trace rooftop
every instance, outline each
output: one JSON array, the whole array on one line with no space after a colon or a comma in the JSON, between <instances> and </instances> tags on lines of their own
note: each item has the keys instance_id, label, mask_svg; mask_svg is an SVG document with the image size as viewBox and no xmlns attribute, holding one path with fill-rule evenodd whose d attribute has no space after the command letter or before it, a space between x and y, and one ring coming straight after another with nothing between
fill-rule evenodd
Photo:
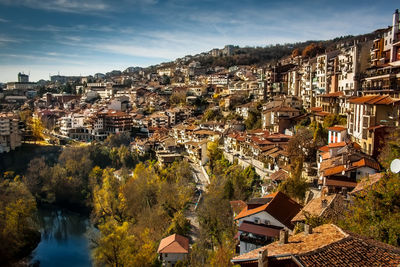
<instances>
[{"instance_id":1,"label":"rooftop","mask_svg":"<svg viewBox=\"0 0 400 267\"><path fill-rule=\"evenodd\" d=\"M303 232L289 237L287 244L282 244L278 241L233 258L231 262L240 263L253 262L258 259L259 252L267 250L268 259L283 257L286 258L290 257L295 258L296 262L304 266L361 266L392 266L398 266L400 263L400 249L380 242L343 231L338 227L332 224L325 224L314 229L312 234L305 235Z\"/></svg>"},{"instance_id":2,"label":"rooftop","mask_svg":"<svg viewBox=\"0 0 400 267\"><path fill-rule=\"evenodd\" d=\"M177 234L173 234L161 240L160 244L158 248L157 253L188 253L189 251L189 242L188 238L185 237Z\"/></svg>"}]
</instances>

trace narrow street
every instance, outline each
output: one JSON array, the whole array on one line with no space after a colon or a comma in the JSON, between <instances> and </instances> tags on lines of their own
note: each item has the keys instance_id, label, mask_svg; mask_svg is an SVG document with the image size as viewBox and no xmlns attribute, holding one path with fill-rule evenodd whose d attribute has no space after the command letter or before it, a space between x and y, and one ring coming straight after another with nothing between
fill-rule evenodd
<instances>
[{"instance_id":1,"label":"narrow street","mask_svg":"<svg viewBox=\"0 0 400 267\"><path fill-rule=\"evenodd\" d=\"M207 188L206 187L209 182L208 177L205 176L200 166L194 163L190 163L193 173L194 178L196 182L196 192L193 198L195 203L190 205L186 212L186 217L190 222L191 225L190 242L192 244L196 241L199 235L199 224L197 216L197 209L200 204L202 200L203 195Z\"/></svg>"}]
</instances>

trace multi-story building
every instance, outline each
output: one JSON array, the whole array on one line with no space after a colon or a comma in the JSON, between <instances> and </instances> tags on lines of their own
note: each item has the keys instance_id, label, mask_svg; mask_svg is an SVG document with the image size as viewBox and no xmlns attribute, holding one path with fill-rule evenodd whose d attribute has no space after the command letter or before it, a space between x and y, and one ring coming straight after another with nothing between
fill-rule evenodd
<instances>
[{"instance_id":1,"label":"multi-story building","mask_svg":"<svg viewBox=\"0 0 400 267\"><path fill-rule=\"evenodd\" d=\"M371 67L362 83L363 90L363 94L390 94L391 96L398 97L400 89L400 49L399 12L397 9L393 15L392 26L386 29L380 30L376 33L380 36L374 40L370 53L371 57Z\"/></svg>"},{"instance_id":2,"label":"multi-story building","mask_svg":"<svg viewBox=\"0 0 400 267\"><path fill-rule=\"evenodd\" d=\"M19 129L19 121L18 116L12 113L0 113L0 153L7 152L21 146L21 133Z\"/></svg>"},{"instance_id":3,"label":"multi-story building","mask_svg":"<svg viewBox=\"0 0 400 267\"><path fill-rule=\"evenodd\" d=\"M400 115L399 111L400 99L393 98L388 95L370 95L349 99L350 107L347 123L348 133L354 141L360 144L363 152L369 155L376 155L379 147L378 140L381 139L376 136L380 133L376 130L386 127L399 126L399 119Z\"/></svg>"}]
</instances>

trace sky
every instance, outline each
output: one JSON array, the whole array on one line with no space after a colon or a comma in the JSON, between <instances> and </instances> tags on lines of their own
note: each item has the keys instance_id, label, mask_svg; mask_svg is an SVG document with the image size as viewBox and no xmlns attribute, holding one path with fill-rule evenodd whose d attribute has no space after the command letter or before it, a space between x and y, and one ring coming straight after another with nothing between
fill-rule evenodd
<instances>
[{"instance_id":1,"label":"sky","mask_svg":"<svg viewBox=\"0 0 400 267\"><path fill-rule=\"evenodd\" d=\"M16 81L18 72L30 73L30 80L49 79L49 75L92 75L98 72L104 73L113 70L123 70L131 66L145 67L189 55L208 51L214 48L222 48L228 44L243 46L265 46L271 44L330 39L340 36L367 33L391 24L393 11L400 6L399 1L363 1L339 0L335 1L243 0L214 1L208 0L0 0L0 82Z\"/></svg>"}]
</instances>

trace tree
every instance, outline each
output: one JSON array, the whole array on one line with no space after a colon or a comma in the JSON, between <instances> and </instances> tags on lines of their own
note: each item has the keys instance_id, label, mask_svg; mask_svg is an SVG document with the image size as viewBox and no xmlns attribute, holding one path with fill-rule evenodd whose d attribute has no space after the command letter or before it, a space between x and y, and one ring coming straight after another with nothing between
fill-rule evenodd
<instances>
[{"instance_id":1,"label":"tree","mask_svg":"<svg viewBox=\"0 0 400 267\"><path fill-rule=\"evenodd\" d=\"M130 142L131 142L130 133L128 132L122 132L124 133L120 133L109 135L105 141L104 142L105 145L111 148L116 147L125 146L129 146Z\"/></svg>"},{"instance_id":2,"label":"tree","mask_svg":"<svg viewBox=\"0 0 400 267\"><path fill-rule=\"evenodd\" d=\"M42 140L44 139L43 135L44 129L44 127L41 120L39 119L40 118L34 117L30 120L29 125L30 129L32 130L32 134L35 140Z\"/></svg>"},{"instance_id":3,"label":"tree","mask_svg":"<svg viewBox=\"0 0 400 267\"><path fill-rule=\"evenodd\" d=\"M302 162L307 161L315 161L317 148L321 145L316 139L314 142L314 136L312 131L308 129L303 127L299 127L297 131L293 137L292 137L288 143L287 150L291 161L300 158L302 159Z\"/></svg>"},{"instance_id":4,"label":"tree","mask_svg":"<svg viewBox=\"0 0 400 267\"><path fill-rule=\"evenodd\" d=\"M51 178L51 169L47 165L43 156L40 158L34 158L29 162L28 167L26 174L23 179L25 184L32 194L39 200L46 198L45 186L44 185L48 183Z\"/></svg>"},{"instance_id":5,"label":"tree","mask_svg":"<svg viewBox=\"0 0 400 267\"><path fill-rule=\"evenodd\" d=\"M114 170L107 168L103 172L101 185L95 186L93 194L93 203L94 209L93 213L97 221L103 221L111 218L116 221L120 223L124 222L126 218L124 211L125 209L124 200L120 192L122 184L113 174Z\"/></svg>"},{"instance_id":6,"label":"tree","mask_svg":"<svg viewBox=\"0 0 400 267\"><path fill-rule=\"evenodd\" d=\"M174 91L170 97L170 102L173 104L185 104L186 102L186 92L184 91Z\"/></svg>"},{"instance_id":7,"label":"tree","mask_svg":"<svg viewBox=\"0 0 400 267\"><path fill-rule=\"evenodd\" d=\"M277 191L281 191L293 198L301 202L305 199L304 198L309 186L305 179L302 177L303 163L301 156L294 161L292 162L291 169L291 174L289 178L278 185Z\"/></svg>"},{"instance_id":8,"label":"tree","mask_svg":"<svg viewBox=\"0 0 400 267\"><path fill-rule=\"evenodd\" d=\"M382 166L386 169L390 169L390 165L393 160L396 159L400 158L400 129L394 129L396 130L392 130L384 141L381 148L379 157L379 161Z\"/></svg>"},{"instance_id":9,"label":"tree","mask_svg":"<svg viewBox=\"0 0 400 267\"><path fill-rule=\"evenodd\" d=\"M388 173L384 173L384 174L380 181L364 195L355 196L353 205L349 206L349 211L345 214L345 218L338 224L343 228L362 235L396 246L400 246L400 178L399 174Z\"/></svg>"},{"instance_id":10,"label":"tree","mask_svg":"<svg viewBox=\"0 0 400 267\"><path fill-rule=\"evenodd\" d=\"M323 126L325 129L336 125L345 125L347 124L347 120L346 117L338 115L333 114L329 114L329 115L325 117L323 122Z\"/></svg>"},{"instance_id":11,"label":"tree","mask_svg":"<svg viewBox=\"0 0 400 267\"><path fill-rule=\"evenodd\" d=\"M208 121L219 121L223 119L223 116L219 108L209 108L204 114L202 120L207 122Z\"/></svg>"},{"instance_id":12,"label":"tree","mask_svg":"<svg viewBox=\"0 0 400 267\"><path fill-rule=\"evenodd\" d=\"M300 50L297 48L293 50L291 56L293 58L295 58L299 56L300 54Z\"/></svg>"},{"instance_id":13,"label":"tree","mask_svg":"<svg viewBox=\"0 0 400 267\"><path fill-rule=\"evenodd\" d=\"M99 225L99 231L101 235L92 239L92 243L94 247L94 251L93 253L95 262L100 265L114 266L115 267L131 266L135 259L134 258L137 252L136 247L134 235L130 234L128 221L121 224L119 224L111 218L106 220L104 224Z\"/></svg>"},{"instance_id":14,"label":"tree","mask_svg":"<svg viewBox=\"0 0 400 267\"><path fill-rule=\"evenodd\" d=\"M307 46L306 46L302 52L302 57L305 58L309 58L314 57L319 54L325 52L325 49L321 43L318 44L312 43Z\"/></svg>"},{"instance_id":15,"label":"tree","mask_svg":"<svg viewBox=\"0 0 400 267\"><path fill-rule=\"evenodd\" d=\"M261 112L257 109L250 109L248 113L248 117L244 122L246 129L250 129L249 130L253 129L257 129L261 128Z\"/></svg>"},{"instance_id":16,"label":"tree","mask_svg":"<svg viewBox=\"0 0 400 267\"><path fill-rule=\"evenodd\" d=\"M34 216L36 209L36 204L35 200L25 185L19 181L5 180L0 182L0 256L1 254L0 264L5 264L12 259L21 253L25 253L24 249L33 248L37 245L38 239L40 239L40 233L38 233L34 218Z\"/></svg>"},{"instance_id":17,"label":"tree","mask_svg":"<svg viewBox=\"0 0 400 267\"><path fill-rule=\"evenodd\" d=\"M229 200L224 197L223 193L223 186L217 184L213 181L209 187L209 191L205 194L203 203L198 210L198 218L200 226L200 231L204 236L207 243L209 243L212 248L215 248L219 245L223 245L225 236L233 237L235 230L233 223L233 219L230 207Z\"/></svg>"}]
</instances>

